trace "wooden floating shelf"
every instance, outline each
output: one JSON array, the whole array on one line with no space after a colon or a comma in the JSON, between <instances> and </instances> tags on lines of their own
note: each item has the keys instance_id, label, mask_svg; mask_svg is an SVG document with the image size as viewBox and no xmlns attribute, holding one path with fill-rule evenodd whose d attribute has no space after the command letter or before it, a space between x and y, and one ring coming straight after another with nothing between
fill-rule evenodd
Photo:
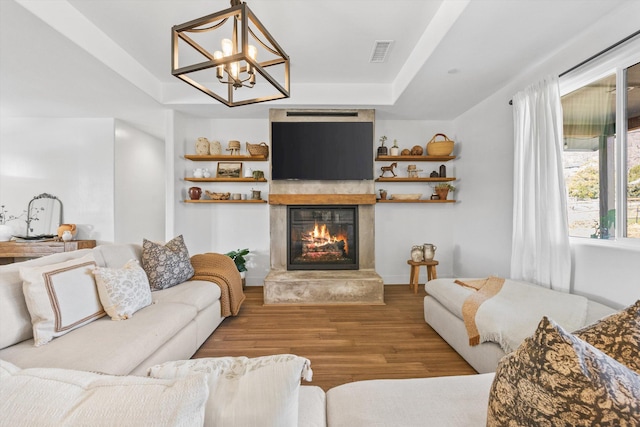
<instances>
[{"instance_id":1,"label":"wooden floating shelf","mask_svg":"<svg viewBox=\"0 0 640 427\"><path fill-rule=\"evenodd\" d=\"M189 160L196 161L264 161L268 160L268 156L259 156L237 155L185 155L184 158Z\"/></svg>"},{"instance_id":2,"label":"wooden floating shelf","mask_svg":"<svg viewBox=\"0 0 640 427\"><path fill-rule=\"evenodd\" d=\"M375 182L439 182L454 181L457 179L454 177L425 177L419 178L397 177L380 177L375 179Z\"/></svg>"},{"instance_id":3,"label":"wooden floating shelf","mask_svg":"<svg viewBox=\"0 0 640 427\"><path fill-rule=\"evenodd\" d=\"M387 155L383 156L377 156L374 161L427 161L436 162L452 160L456 158L456 156L428 156L430 155L414 156L410 155L406 156L392 156Z\"/></svg>"},{"instance_id":4,"label":"wooden floating shelf","mask_svg":"<svg viewBox=\"0 0 640 427\"><path fill-rule=\"evenodd\" d=\"M433 200L429 199L409 200L399 200L387 199L383 200L378 198L377 203L454 203L457 201L453 200Z\"/></svg>"},{"instance_id":5,"label":"wooden floating shelf","mask_svg":"<svg viewBox=\"0 0 640 427\"><path fill-rule=\"evenodd\" d=\"M269 203L273 205L312 205L316 204L333 205L347 204L368 205L372 205L376 203L375 194L269 194Z\"/></svg>"},{"instance_id":6,"label":"wooden floating shelf","mask_svg":"<svg viewBox=\"0 0 640 427\"><path fill-rule=\"evenodd\" d=\"M186 203L255 203L261 203L263 204L268 202L265 200L256 200L252 199L240 200L212 200L208 199L194 200L187 199L183 201Z\"/></svg>"},{"instance_id":7,"label":"wooden floating shelf","mask_svg":"<svg viewBox=\"0 0 640 427\"><path fill-rule=\"evenodd\" d=\"M188 178L184 178L185 181L196 182L267 182L266 178L256 179L247 177L243 178L194 178L190 177Z\"/></svg>"}]
</instances>

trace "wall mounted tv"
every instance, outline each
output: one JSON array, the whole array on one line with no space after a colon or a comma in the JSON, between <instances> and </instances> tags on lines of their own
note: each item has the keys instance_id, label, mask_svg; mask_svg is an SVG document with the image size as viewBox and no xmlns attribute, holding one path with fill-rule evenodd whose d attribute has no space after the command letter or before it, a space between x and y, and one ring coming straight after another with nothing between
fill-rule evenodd
<instances>
[{"instance_id":1,"label":"wall mounted tv","mask_svg":"<svg viewBox=\"0 0 640 427\"><path fill-rule=\"evenodd\" d=\"M272 122L271 137L272 166L271 177L274 180L373 180L373 138L374 126L372 122Z\"/></svg>"}]
</instances>

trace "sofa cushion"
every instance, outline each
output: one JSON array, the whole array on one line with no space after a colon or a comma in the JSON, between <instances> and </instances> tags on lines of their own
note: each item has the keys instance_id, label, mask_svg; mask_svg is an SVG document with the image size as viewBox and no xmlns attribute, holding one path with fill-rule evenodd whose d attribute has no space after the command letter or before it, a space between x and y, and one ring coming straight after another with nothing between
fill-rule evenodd
<instances>
[{"instance_id":1,"label":"sofa cushion","mask_svg":"<svg viewBox=\"0 0 640 427\"><path fill-rule=\"evenodd\" d=\"M97 265L100 267L119 268L131 259L141 260L142 247L140 245L132 244L106 244L104 245L100 245L92 249Z\"/></svg>"},{"instance_id":2,"label":"sofa cushion","mask_svg":"<svg viewBox=\"0 0 640 427\"><path fill-rule=\"evenodd\" d=\"M23 280L23 290L33 326L34 344L38 346L46 344L54 338L64 334L106 315L100 302L96 285L92 272L96 265L92 253L81 258L38 267L24 266L20 269L20 275Z\"/></svg>"},{"instance_id":3,"label":"sofa cushion","mask_svg":"<svg viewBox=\"0 0 640 427\"><path fill-rule=\"evenodd\" d=\"M310 380L311 372L308 360L294 355L284 354L256 358L236 357L208 358L169 362L150 368L149 373L152 377L169 379L187 376L197 373L207 373L209 389L209 396L205 412L205 425L216 426L243 426L282 427L298 425L299 398L300 379L305 378Z\"/></svg>"},{"instance_id":4,"label":"sofa cushion","mask_svg":"<svg viewBox=\"0 0 640 427\"><path fill-rule=\"evenodd\" d=\"M490 391L487 426L591 426L595 425L622 426L637 426L640 419L640 376L594 347L565 331L554 322L544 316L533 336L526 339L518 349L500 361Z\"/></svg>"},{"instance_id":5,"label":"sofa cushion","mask_svg":"<svg viewBox=\"0 0 640 427\"><path fill-rule=\"evenodd\" d=\"M330 389L327 393L327 424L333 427L361 427L436 426L461 427L484 426L486 422L487 401L494 373L486 374L428 378L368 380L344 384Z\"/></svg>"},{"instance_id":6,"label":"sofa cushion","mask_svg":"<svg viewBox=\"0 0 640 427\"><path fill-rule=\"evenodd\" d=\"M199 311L211 305L220 299L221 291L218 285L209 281L192 280L170 288L154 292L152 293L153 300L159 303L171 302L192 305Z\"/></svg>"},{"instance_id":7,"label":"sofa cushion","mask_svg":"<svg viewBox=\"0 0 640 427\"><path fill-rule=\"evenodd\" d=\"M92 252L90 248L81 250L56 254L23 262L0 266L0 349L5 348L33 337L33 330L30 315L28 311L23 292L23 283L19 271L22 266L39 266L53 263L57 263L82 257Z\"/></svg>"},{"instance_id":8,"label":"sofa cushion","mask_svg":"<svg viewBox=\"0 0 640 427\"><path fill-rule=\"evenodd\" d=\"M635 304L619 312L604 318L595 323L580 329L574 332L577 337L587 342L633 370L640 374L640 299Z\"/></svg>"},{"instance_id":9,"label":"sofa cushion","mask_svg":"<svg viewBox=\"0 0 640 427\"><path fill-rule=\"evenodd\" d=\"M456 284L454 279L445 278L443 279L436 279L428 281L425 285L425 289L426 293L434 298L458 318L463 320L462 309L465 300L475 292L475 291L469 288ZM457 279L463 281L475 280L476 279Z\"/></svg>"},{"instance_id":10,"label":"sofa cushion","mask_svg":"<svg viewBox=\"0 0 640 427\"><path fill-rule=\"evenodd\" d=\"M130 376L124 377L61 369L36 368L22 370L5 361L0 361L0 409L3 425L20 426L146 426L194 426L203 424L204 407L208 393L205 375L195 375L185 378L166 380Z\"/></svg>"},{"instance_id":11,"label":"sofa cushion","mask_svg":"<svg viewBox=\"0 0 640 427\"><path fill-rule=\"evenodd\" d=\"M149 305L152 301L148 279L145 272L139 265L137 260L131 259L121 268L96 267L93 270L101 302L105 310L113 320L122 320L130 318L136 311Z\"/></svg>"},{"instance_id":12,"label":"sofa cushion","mask_svg":"<svg viewBox=\"0 0 640 427\"><path fill-rule=\"evenodd\" d=\"M108 316L75 330L71 333L55 339L45 346L33 347L33 342L29 340L1 350L0 357L23 368L38 367L51 367L103 372L109 374L125 375L129 373L181 330L196 317L197 311L193 306L175 303L161 303L148 306L140 310L130 319L125 322L114 322Z\"/></svg>"},{"instance_id":13,"label":"sofa cushion","mask_svg":"<svg viewBox=\"0 0 640 427\"><path fill-rule=\"evenodd\" d=\"M190 279L195 273L190 261L190 257L182 236L180 235L163 245L144 239L142 249L142 265L148 276L150 284L152 290L157 290L164 289L174 286Z\"/></svg>"}]
</instances>

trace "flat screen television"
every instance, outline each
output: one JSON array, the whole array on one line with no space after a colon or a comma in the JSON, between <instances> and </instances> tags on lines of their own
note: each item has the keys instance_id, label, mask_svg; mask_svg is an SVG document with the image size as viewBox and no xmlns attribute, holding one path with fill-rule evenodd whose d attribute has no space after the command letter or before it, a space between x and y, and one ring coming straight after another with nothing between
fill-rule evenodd
<instances>
[{"instance_id":1,"label":"flat screen television","mask_svg":"<svg viewBox=\"0 0 640 427\"><path fill-rule=\"evenodd\" d=\"M272 161L271 180L373 180L373 122L271 122L271 155Z\"/></svg>"}]
</instances>

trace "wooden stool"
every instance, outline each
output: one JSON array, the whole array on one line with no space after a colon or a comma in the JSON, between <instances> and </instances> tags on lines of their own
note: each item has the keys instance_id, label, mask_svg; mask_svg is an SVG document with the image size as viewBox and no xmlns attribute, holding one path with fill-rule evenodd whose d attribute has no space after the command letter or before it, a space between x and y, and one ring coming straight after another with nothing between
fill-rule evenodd
<instances>
[{"instance_id":1,"label":"wooden stool","mask_svg":"<svg viewBox=\"0 0 640 427\"><path fill-rule=\"evenodd\" d=\"M427 270L427 281L437 278L436 266L438 265L438 261L434 260L423 261L415 262L417 261L408 260L407 263L411 266L410 275L410 289L413 289L415 295L417 293L419 284L418 285L420 266L426 266Z\"/></svg>"}]
</instances>

